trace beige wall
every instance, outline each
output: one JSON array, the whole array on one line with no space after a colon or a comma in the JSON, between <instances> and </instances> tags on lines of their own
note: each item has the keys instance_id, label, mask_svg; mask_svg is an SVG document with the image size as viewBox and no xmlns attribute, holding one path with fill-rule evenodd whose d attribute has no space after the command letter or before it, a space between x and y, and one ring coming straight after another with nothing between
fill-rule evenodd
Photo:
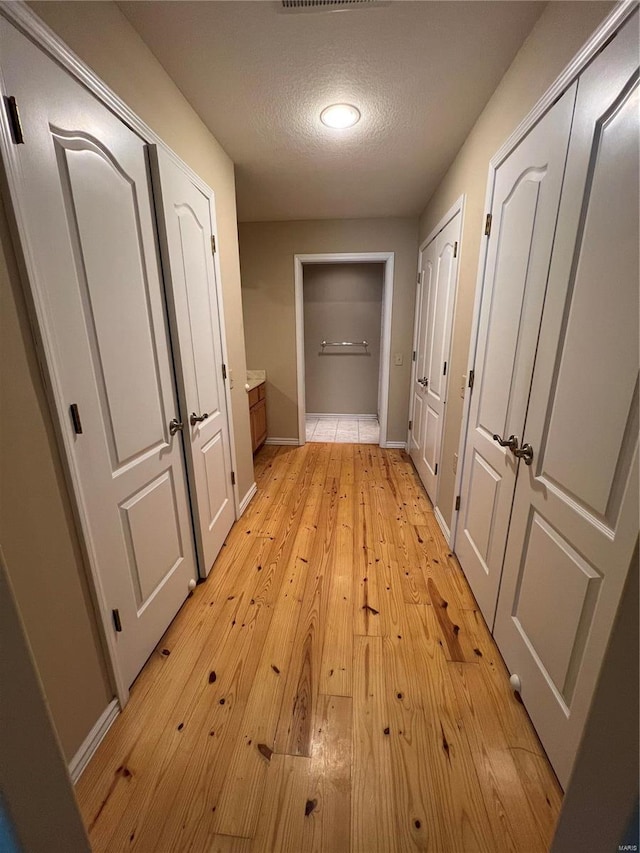
<instances>
[{"instance_id":1,"label":"beige wall","mask_svg":"<svg viewBox=\"0 0 640 853\"><path fill-rule=\"evenodd\" d=\"M606 2L551 2L547 6L470 133L447 173L429 201L420 219L420 241L424 240L461 194L466 194L466 201L460 259L459 280L451 358L451 382L455 393L450 393L444 433L442 474L438 503L449 525L454 497L455 475L453 469L454 454L458 451L463 402L457 391L466 372L480 244L485 213L484 204L489 161L503 143L572 59L590 35L615 4Z\"/></svg>"},{"instance_id":2,"label":"beige wall","mask_svg":"<svg viewBox=\"0 0 640 853\"><path fill-rule=\"evenodd\" d=\"M11 821L21 850L27 853L42 851L49 853L90 853L91 849L68 776L66 766L52 723L6 569L3 555L0 548L0 682L0 721L0 818L2 809ZM12 851L18 847L4 845L5 833L0 830L0 849Z\"/></svg>"},{"instance_id":3,"label":"beige wall","mask_svg":"<svg viewBox=\"0 0 640 853\"><path fill-rule=\"evenodd\" d=\"M306 411L311 413L374 414L378 412L382 302L384 264L310 264L303 267L305 359L305 393ZM323 340L331 342L367 341L368 347L320 347Z\"/></svg>"},{"instance_id":4,"label":"beige wall","mask_svg":"<svg viewBox=\"0 0 640 853\"><path fill-rule=\"evenodd\" d=\"M0 511L0 539L20 609L65 754L71 758L112 697L103 663L76 533L49 410L37 364L23 296L10 243L4 210L0 210Z\"/></svg>"},{"instance_id":5,"label":"beige wall","mask_svg":"<svg viewBox=\"0 0 640 853\"><path fill-rule=\"evenodd\" d=\"M332 220L256 223L241 223L239 227L243 301L248 365L250 369L266 369L268 389L268 435L280 438L297 438L297 406L294 283L294 254L356 252L395 252L395 266L392 317L388 441L405 441L407 432L417 257L417 219L400 219ZM393 353L402 353L402 367L393 364Z\"/></svg>"},{"instance_id":6,"label":"beige wall","mask_svg":"<svg viewBox=\"0 0 640 853\"><path fill-rule=\"evenodd\" d=\"M0 287L2 314L0 391L1 405L0 473L1 477L0 535L16 594L56 726L67 758L74 754L112 697L105 673L68 496L20 286L5 223L0 220ZM31 3L32 7L88 65L216 191L218 234L230 368L236 380L232 393L234 426L238 456L238 481L241 498L253 482L249 421L244 382L246 368L240 288L233 164L113 2Z\"/></svg>"}]
</instances>

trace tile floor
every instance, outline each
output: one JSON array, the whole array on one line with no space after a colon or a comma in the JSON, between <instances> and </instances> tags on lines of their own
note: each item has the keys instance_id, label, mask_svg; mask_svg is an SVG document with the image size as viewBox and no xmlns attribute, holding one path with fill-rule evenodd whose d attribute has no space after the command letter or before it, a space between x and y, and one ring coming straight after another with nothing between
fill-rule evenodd
<instances>
[{"instance_id":1,"label":"tile floor","mask_svg":"<svg viewBox=\"0 0 640 853\"><path fill-rule=\"evenodd\" d=\"M331 442L350 443L379 444L379 424L376 418L357 418L346 415L338 418L306 418L306 440L313 442Z\"/></svg>"}]
</instances>

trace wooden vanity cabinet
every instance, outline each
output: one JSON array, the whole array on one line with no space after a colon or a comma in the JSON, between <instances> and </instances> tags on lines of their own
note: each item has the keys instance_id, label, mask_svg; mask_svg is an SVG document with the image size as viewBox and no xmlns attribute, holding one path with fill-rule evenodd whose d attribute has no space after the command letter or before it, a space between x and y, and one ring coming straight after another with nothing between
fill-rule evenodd
<instances>
[{"instance_id":1,"label":"wooden vanity cabinet","mask_svg":"<svg viewBox=\"0 0 640 853\"><path fill-rule=\"evenodd\" d=\"M265 382L250 390L248 394L249 400L252 447L253 454L264 444L267 436L266 399Z\"/></svg>"}]
</instances>

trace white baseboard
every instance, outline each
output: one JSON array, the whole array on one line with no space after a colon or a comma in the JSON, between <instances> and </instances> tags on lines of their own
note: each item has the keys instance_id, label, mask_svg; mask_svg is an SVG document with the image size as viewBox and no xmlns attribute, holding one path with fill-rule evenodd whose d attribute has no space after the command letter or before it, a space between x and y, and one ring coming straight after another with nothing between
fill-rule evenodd
<instances>
[{"instance_id":1,"label":"white baseboard","mask_svg":"<svg viewBox=\"0 0 640 853\"><path fill-rule=\"evenodd\" d=\"M266 439L265 444L269 445L292 446L299 446L299 440L296 438L288 438L270 437Z\"/></svg>"},{"instance_id":2,"label":"white baseboard","mask_svg":"<svg viewBox=\"0 0 640 853\"><path fill-rule=\"evenodd\" d=\"M361 414L339 413L306 413L304 417L308 418L321 420L326 419L344 419L373 420L377 420L378 418L377 414Z\"/></svg>"},{"instance_id":3,"label":"white baseboard","mask_svg":"<svg viewBox=\"0 0 640 853\"><path fill-rule=\"evenodd\" d=\"M387 441L383 446L389 449L401 449L406 450L406 442L393 442Z\"/></svg>"},{"instance_id":4,"label":"white baseboard","mask_svg":"<svg viewBox=\"0 0 640 853\"><path fill-rule=\"evenodd\" d=\"M440 510L438 507L434 507L434 515L444 535L446 541L450 548L450 531Z\"/></svg>"},{"instance_id":5,"label":"white baseboard","mask_svg":"<svg viewBox=\"0 0 640 853\"><path fill-rule=\"evenodd\" d=\"M71 760L68 767L72 782L76 783L85 768L97 749L112 724L120 712L120 706L118 700L114 698L97 721L75 755Z\"/></svg>"},{"instance_id":6,"label":"white baseboard","mask_svg":"<svg viewBox=\"0 0 640 853\"><path fill-rule=\"evenodd\" d=\"M250 502L255 495L257 491L257 484L254 482L240 502L239 505L239 510L238 519L242 516Z\"/></svg>"}]
</instances>

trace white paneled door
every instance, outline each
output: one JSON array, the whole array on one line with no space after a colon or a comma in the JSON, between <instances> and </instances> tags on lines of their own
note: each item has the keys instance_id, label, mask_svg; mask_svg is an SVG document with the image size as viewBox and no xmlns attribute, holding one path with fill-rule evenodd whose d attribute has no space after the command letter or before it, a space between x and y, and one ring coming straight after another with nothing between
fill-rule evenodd
<instances>
[{"instance_id":1,"label":"white paneled door","mask_svg":"<svg viewBox=\"0 0 640 853\"><path fill-rule=\"evenodd\" d=\"M437 505L438 482L447 394L451 338L456 289L461 225L461 215L459 211L421 253L420 288L417 303L418 318L417 323L416 358L412 392L413 400L412 427L410 445L410 454L433 505Z\"/></svg>"},{"instance_id":2,"label":"white paneled door","mask_svg":"<svg viewBox=\"0 0 640 853\"><path fill-rule=\"evenodd\" d=\"M22 244L34 271L32 286L47 349L51 377L86 534L87 545L109 615L113 612L110 643L115 653L120 687L128 688L187 595L189 581L197 575L180 431L174 435L169 423L178 416L162 284L159 270L147 151L144 142L70 76L4 20L0 18L0 57L5 95L15 97L20 111L24 142L12 148L20 194L16 204L20 216Z\"/></svg>"},{"instance_id":3,"label":"white paneled door","mask_svg":"<svg viewBox=\"0 0 640 853\"><path fill-rule=\"evenodd\" d=\"M639 221L638 208L639 164L638 13L580 77L576 109L525 431L522 437L532 456L529 465L520 464L494 634L510 670L521 678L520 693L561 782L566 785L638 535L638 415Z\"/></svg>"},{"instance_id":4,"label":"white paneled door","mask_svg":"<svg viewBox=\"0 0 640 853\"><path fill-rule=\"evenodd\" d=\"M227 403L225 390L226 368L223 364L221 322L213 258L214 245L211 201L181 168L164 152L154 147L151 152L156 178L156 201L162 236L163 259L171 312L177 341L176 364L184 411L184 436L190 479L200 571L203 577L208 574L235 519Z\"/></svg>"},{"instance_id":5,"label":"white paneled door","mask_svg":"<svg viewBox=\"0 0 640 853\"><path fill-rule=\"evenodd\" d=\"M576 93L575 83L560 99L496 171L491 212L492 219L481 301L479 327L462 478L460 515L454 548L488 625L493 626L518 465L518 461L509 448L522 439L536 347Z\"/></svg>"},{"instance_id":6,"label":"white paneled door","mask_svg":"<svg viewBox=\"0 0 640 853\"><path fill-rule=\"evenodd\" d=\"M426 385L428 381L427 374L428 348L427 349L429 301L435 270L434 256L435 252L435 241L433 241L421 251L416 304L416 313L415 350L416 354L411 393L411 417L412 421L409 440L409 452L423 483L426 476L423 464L422 442L424 430L423 426L426 415L426 407L424 397Z\"/></svg>"}]
</instances>

